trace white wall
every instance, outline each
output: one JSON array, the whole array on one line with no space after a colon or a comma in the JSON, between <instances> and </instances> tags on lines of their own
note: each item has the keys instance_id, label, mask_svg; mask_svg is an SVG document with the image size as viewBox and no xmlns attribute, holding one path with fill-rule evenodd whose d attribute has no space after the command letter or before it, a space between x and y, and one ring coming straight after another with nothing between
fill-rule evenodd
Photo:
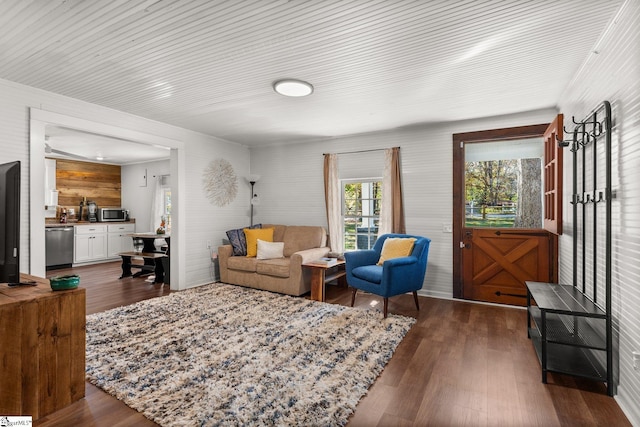
<instances>
[{"instance_id":1,"label":"white wall","mask_svg":"<svg viewBox=\"0 0 640 427\"><path fill-rule=\"evenodd\" d=\"M613 189L617 191L617 196L613 203L613 241L612 296L614 327L619 334L619 378L617 400L633 425L640 426L640 370L633 370L632 351L640 351L640 206L638 202L640 198L640 1L629 0L625 3L611 28L595 49L599 53L591 55L561 98L560 110L565 116L565 123L570 122L573 115L579 121L604 100L608 100L612 104L613 128ZM572 270L572 237L569 231L563 235L560 241L560 280L571 284ZM567 202L571 191L571 160L564 162L565 192ZM563 226L564 230L572 230L572 217L567 214ZM564 211L570 214L570 205L565 202ZM566 151L567 159L571 158L570 153Z\"/></svg>"},{"instance_id":2,"label":"white wall","mask_svg":"<svg viewBox=\"0 0 640 427\"><path fill-rule=\"evenodd\" d=\"M155 189L155 185L154 176L170 175L170 160L165 160L128 165L121 166L122 207L129 210L131 218L135 219L136 227L136 232L146 232L155 230L151 224L151 206ZM146 186L141 186L141 177L146 175Z\"/></svg>"},{"instance_id":3,"label":"white wall","mask_svg":"<svg viewBox=\"0 0 640 427\"><path fill-rule=\"evenodd\" d=\"M212 248L215 252L226 236L225 231L234 228L245 225L249 223L249 207L250 189L245 177L249 175L249 150L245 147L230 145L212 145L206 138L196 141L191 141L189 153L187 158L186 179L187 185L186 194L189 201L186 206L189 218L186 224L188 253L190 255L186 261L187 283L205 283L213 277L211 268L210 253L206 246L207 241L211 240ZM237 177L238 191L237 197L229 204L223 207L216 207L209 201L202 185L203 173L211 161L218 158L225 159L233 165Z\"/></svg>"},{"instance_id":4,"label":"white wall","mask_svg":"<svg viewBox=\"0 0 640 427\"><path fill-rule=\"evenodd\" d=\"M172 249L181 249L172 260L172 278L171 289L183 289L209 282L211 262L203 241L210 239L214 242L220 242L224 235L224 231L239 222L248 223L248 203L249 191L240 186L240 195L233 204L221 208L213 207L202 195L202 175L205 163L220 156L231 163L240 178L249 174L249 153L245 147L216 138L95 105L0 79L0 163L16 160L22 160L22 198L21 205L23 217L21 224L21 272L30 273L33 268L30 255L31 225L30 217L33 213L42 219L42 230L38 229L33 233L41 233L44 240L44 212L31 212L30 195L30 126L29 114L30 108L51 112L111 126L117 126L132 134L143 133L181 142L183 152L178 156L173 149L171 163L171 175L180 177L180 200L172 200L184 209L184 218L179 218L185 233L180 239L182 248L176 248L172 238ZM38 272L44 271L44 244L41 250L36 251L37 255L33 261ZM180 269L174 267L174 260L180 260ZM44 147L42 147L42 166L44 170ZM35 185L43 185L43 176Z\"/></svg>"},{"instance_id":5,"label":"white wall","mask_svg":"<svg viewBox=\"0 0 640 427\"><path fill-rule=\"evenodd\" d=\"M432 238L425 282L421 294L447 298L453 297L452 233L442 233L443 223L452 224L452 169L453 149L452 134L457 133L550 122L556 115L556 109L548 109L513 115L477 120L398 129L382 132L330 139L313 143L266 147L251 150L251 172L262 175L255 187L262 203L256 208L256 222L327 226L325 210L323 180L323 153L331 152L335 153L400 146L400 150L407 232ZM362 170L363 177L382 176L382 170L370 172ZM341 156L339 161L353 162L353 155Z\"/></svg>"}]
</instances>

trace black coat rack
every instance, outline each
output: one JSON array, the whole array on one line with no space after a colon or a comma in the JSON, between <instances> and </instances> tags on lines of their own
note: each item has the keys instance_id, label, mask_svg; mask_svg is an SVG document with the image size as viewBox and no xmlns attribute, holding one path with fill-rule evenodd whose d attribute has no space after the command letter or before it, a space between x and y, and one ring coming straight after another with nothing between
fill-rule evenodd
<instances>
[{"instance_id":1,"label":"black coat rack","mask_svg":"<svg viewBox=\"0 0 640 427\"><path fill-rule=\"evenodd\" d=\"M593 322L593 332L605 341L604 358L601 352L593 352L594 362L600 361L605 372L601 379L607 382L608 395L614 395L613 366L613 335L611 294L612 280L612 202L617 195L612 187L612 121L611 104L605 100L580 121L573 119L573 129L564 129L565 133L573 136L571 140L557 141L563 147L570 147L573 163L572 185L573 251L572 257L573 271L573 286L583 294L604 312L604 328L600 327L602 322Z\"/></svg>"},{"instance_id":2,"label":"black coat rack","mask_svg":"<svg viewBox=\"0 0 640 427\"><path fill-rule=\"evenodd\" d=\"M570 130L564 129L565 133L572 135L572 140L557 142L563 147L569 147L573 155L572 194L571 198L573 222L573 280L571 285L525 281L527 289L528 334L540 359L543 383L547 383L547 373L554 372L587 378L606 383L609 396L615 394L611 300L611 279L612 201L615 196L612 186L612 129L611 106L606 100L581 121L573 120L574 128Z\"/></svg>"}]
</instances>

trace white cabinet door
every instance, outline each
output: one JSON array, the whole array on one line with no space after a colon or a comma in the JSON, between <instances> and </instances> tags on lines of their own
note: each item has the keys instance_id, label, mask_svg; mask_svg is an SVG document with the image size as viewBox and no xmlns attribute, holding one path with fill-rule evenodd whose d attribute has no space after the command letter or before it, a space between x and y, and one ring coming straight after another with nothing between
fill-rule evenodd
<instances>
[{"instance_id":1,"label":"white cabinet door","mask_svg":"<svg viewBox=\"0 0 640 427\"><path fill-rule=\"evenodd\" d=\"M107 235L103 233L104 234L94 234L96 235L87 234L75 235L74 262L78 263L106 259L107 257Z\"/></svg>"},{"instance_id":2,"label":"white cabinet door","mask_svg":"<svg viewBox=\"0 0 640 427\"><path fill-rule=\"evenodd\" d=\"M108 253L109 257L118 257L119 252L125 252L134 250L132 237L127 234L117 233L108 233Z\"/></svg>"},{"instance_id":3,"label":"white cabinet door","mask_svg":"<svg viewBox=\"0 0 640 427\"><path fill-rule=\"evenodd\" d=\"M132 251L134 250L133 243L133 239L129 234L135 232L135 224L117 224L117 225L108 225L108 255L110 258L114 257L118 257L118 253L123 252Z\"/></svg>"},{"instance_id":4,"label":"white cabinet door","mask_svg":"<svg viewBox=\"0 0 640 427\"><path fill-rule=\"evenodd\" d=\"M84 235L76 235L74 243L74 262L77 263L86 262L91 260L91 252L92 252L90 248L91 244L91 239L92 235L82 234Z\"/></svg>"},{"instance_id":5,"label":"white cabinet door","mask_svg":"<svg viewBox=\"0 0 640 427\"><path fill-rule=\"evenodd\" d=\"M108 247L107 234L97 234L92 236L93 240L90 246L91 248L91 255L93 260L101 260L107 258L108 251Z\"/></svg>"},{"instance_id":6,"label":"white cabinet door","mask_svg":"<svg viewBox=\"0 0 640 427\"><path fill-rule=\"evenodd\" d=\"M88 225L84 226L75 226L74 253L74 262L79 263L106 259L108 255L106 226L100 225Z\"/></svg>"}]
</instances>

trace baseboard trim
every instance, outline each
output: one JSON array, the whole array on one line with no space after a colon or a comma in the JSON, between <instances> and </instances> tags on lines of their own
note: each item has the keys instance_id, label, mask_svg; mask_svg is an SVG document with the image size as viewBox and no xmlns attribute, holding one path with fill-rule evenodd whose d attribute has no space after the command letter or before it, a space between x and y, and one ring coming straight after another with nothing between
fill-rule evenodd
<instances>
[{"instance_id":1,"label":"baseboard trim","mask_svg":"<svg viewBox=\"0 0 640 427\"><path fill-rule=\"evenodd\" d=\"M481 301L468 300L464 299L454 298L452 296L430 292L423 289L418 291L418 295L422 296L453 301L464 303L476 304L493 306L498 307L505 307L525 310L528 308L521 306L517 306L505 304L501 304Z\"/></svg>"},{"instance_id":2,"label":"baseboard trim","mask_svg":"<svg viewBox=\"0 0 640 427\"><path fill-rule=\"evenodd\" d=\"M626 391L622 385L618 385L617 390L618 394L614 398L623 412L630 422L634 427L640 427L640 409L635 401L631 400L629 395Z\"/></svg>"}]
</instances>

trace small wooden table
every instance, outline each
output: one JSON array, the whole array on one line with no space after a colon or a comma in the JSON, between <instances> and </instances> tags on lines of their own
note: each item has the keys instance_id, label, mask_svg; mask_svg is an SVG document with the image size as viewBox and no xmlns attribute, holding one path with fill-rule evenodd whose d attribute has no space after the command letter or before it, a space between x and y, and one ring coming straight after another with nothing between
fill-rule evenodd
<instances>
[{"instance_id":1,"label":"small wooden table","mask_svg":"<svg viewBox=\"0 0 640 427\"><path fill-rule=\"evenodd\" d=\"M346 284L344 277L346 276L345 265L345 260L339 260L336 264L329 266L319 263L310 262L302 265L305 268L310 270L311 274L311 299L318 301L325 301L325 287L326 283L339 278L341 284Z\"/></svg>"}]
</instances>

